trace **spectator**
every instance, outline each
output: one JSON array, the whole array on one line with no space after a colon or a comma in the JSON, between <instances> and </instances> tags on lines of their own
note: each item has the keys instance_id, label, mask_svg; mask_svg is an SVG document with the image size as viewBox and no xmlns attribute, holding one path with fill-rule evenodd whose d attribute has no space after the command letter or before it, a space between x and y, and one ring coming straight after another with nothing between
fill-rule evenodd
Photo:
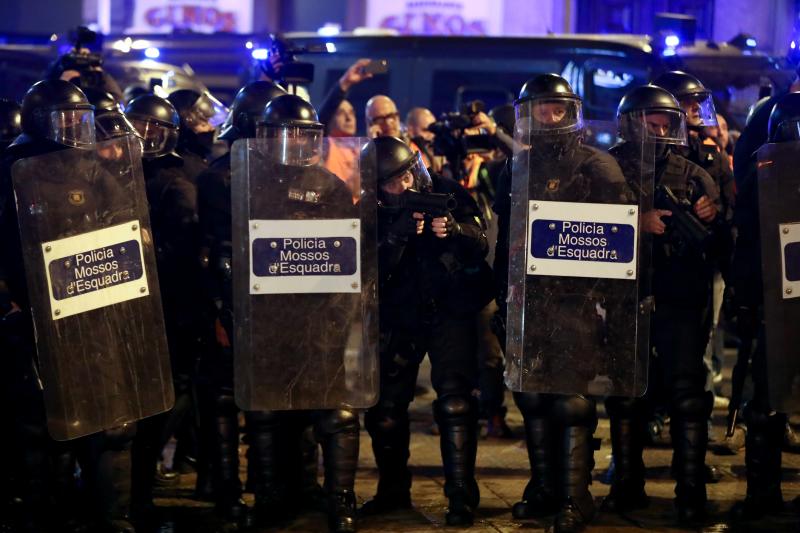
<instances>
[{"instance_id":1,"label":"spectator","mask_svg":"<svg viewBox=\"0 0 800 533\"><path fill-rule=\"evenodd\" d=\"M368 137L373 138L384 136L391 136L401 138L401 133L399 115L397 108L393 100L387 96L383 95L375 95L367 102L365 112L367 123L367 131Z\"/></svg>"},{"instance_id":2,"label":"spectator","mask_svg":"<svg viewBox=\"0 0 800 533\"><path fill-rule=\"evenodd\" d=\"M357 124L353 105L346 99L349 91L353 86L373 76L373 74L365 72L363 68L371 63L371 59L359 59L341 76L338 82L329 91L320 107L319 119L325 126L325 131L328 136L355 136L357 129Z\"/></svg>"}]
</instances>

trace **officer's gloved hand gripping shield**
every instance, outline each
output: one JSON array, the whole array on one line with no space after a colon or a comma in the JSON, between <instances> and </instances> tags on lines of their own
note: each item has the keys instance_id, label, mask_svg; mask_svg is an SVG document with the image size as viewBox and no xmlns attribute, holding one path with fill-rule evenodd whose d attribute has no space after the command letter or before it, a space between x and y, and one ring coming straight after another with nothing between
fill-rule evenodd
<instances>
[{"instance_id":1,"label":"officer's gloved hand gripping shield","mask_svg":"<svg viewBox=\"0 0 800 533\"><path fill-rule=\"evenodd\" d=\"M763 290L765 341L770 403L770 408L783 412L795 412L800 410L800 175L797 170L800 163L800 122L784 123L780 124L782 137L786 141L766 144L758 151L758 184Z\"/></svg>"},{"instance_id":2,"label":"officer's gloved hand gripping shield","mask_svg":"<svg viewBox=\"0 0 800 533\"><path fill-rule=\"evenodd\" d=\"M168 410L173 404L172 381L141 162L141 143L135 136L123 136L82 149L72 148L15 162L12 173L28 288L36 335L38 358L36 364L43 387L49 433L57 440L72 439L119 426Z\"/></svg>"},{"instance_id":3,"label":"officer's gloved hand gripping shield","mask_svg":"<svg viewBox=\"0 0 800 533\"><path fill-rule=\"evenodd\" d=\"M368 139L339 137L336 141L341 157L349 157L348 175L338 176L327 169L321 129L279 128L261 132L262 138L235 141L232 151L233 246L235 397L238 406L246 410L292 410L348 407L365 408L375 404L378 388L377 357L378 318L377 305L376 177L374 156L358 156Z\"/></svg>"},{"instance_id":4,"label":"officer's gloved hand gripping shield","mask_svg":"<svg viewBox=\"0 0 800 533\"><path fill-rule=\"evenodd\" d=\"M506 383L512 391L573 394L636 396L644 394L647 382L647 348L649 324L648 285L645 281L650 246L641 239L640 217L647 202L652 203L653 149L641 146L625 155L626 174L607 150L617 142L617 124L584 121L578 98L569 95L547 99L534 99L518 103L512 178L506 368Z\"/></svg>"}]
</instances>

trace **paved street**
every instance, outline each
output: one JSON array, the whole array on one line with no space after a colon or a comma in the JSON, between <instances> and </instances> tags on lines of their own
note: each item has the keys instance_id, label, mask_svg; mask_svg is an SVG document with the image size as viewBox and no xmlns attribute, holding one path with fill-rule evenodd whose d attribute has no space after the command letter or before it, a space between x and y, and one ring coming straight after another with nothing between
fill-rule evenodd
<instances>
[{"instance_id":1,"label":"paved street","mask_svg":"<svg viewBox=\"0 0 800 533\"><path fill-rule=\"evenodd\" d=\"M443 480L440 463L438 436L431 434L433 419L431 412L432 391L418 397L412 406L412 439L411 462L414 477L413 492L414 510L376 518L363 519L360 523L361 532L423 532L441 528L450 531L462 531L444 526L445 500L442 492ZM511 518L510 508L519 498L528 479L527 458L523 440L482 439L479 445L477 473L481 491L481 503L472 532L546 531L551 524L547 521L518 521ZM711 518L703 531L800 532L800 511L792 509L789 502L800 495L800 455L783 453L784 476L783 489L788 511L755 524L731 524L726 519L728 511L735 501L743 498L745 493L744 452L734 455L720 455L711 450L706 459L722 472L722 481L708 486ZM658 531L662 532L683 531L675 525L672 502L674 485L669 473L671 451L667 448L651 448L646 451L647 481L646 489L651 499L650 508L623 517L600 513L588 531L607 532ZM174 518L173 526L161 531L191 532L209 532L222 530L215 524L210 505L190 500L195 475L183 475L179 489L163 489L159 504L167 507L168 514ZM608 420L602 413L596 437L602 438L602 449L595 453L596 464L592 492L599 504L610 488L600 480L609 463L611 450ZM360 503L374 495L377 477L368 435L362 430L360 469L358 474L357 491ZM282 531L327 531L323 514L312 514L299 519ZM509 423L517 435L522 436L521 416L508 395ZM725 409L714 412L714 435L720 440L724 435ZM800 429L800 416L792 419L795 429ZM722 391L730 389L726 380Z\"/></svg>"}]
</instances>

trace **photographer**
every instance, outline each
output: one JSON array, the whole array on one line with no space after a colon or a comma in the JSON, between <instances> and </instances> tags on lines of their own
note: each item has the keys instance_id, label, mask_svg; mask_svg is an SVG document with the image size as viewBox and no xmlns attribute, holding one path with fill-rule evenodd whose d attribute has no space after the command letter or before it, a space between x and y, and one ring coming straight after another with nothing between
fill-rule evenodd
<instances>
[{"instance_id":1,"label":"photographer","mask_svg":"<svg viewBox=\"0 0 800 533\"><path fill-rule=\"evenodd\" d=\"M59 79L68 81L83 89L91 88L112 94L117 101L123 102L123 91L115 80L108 73L103 70L103 59L100 54L92 51L89 47L98 43L98 34L83 26L79 26L72 40L73 48L66 54L60 56L49 66L44 75L44 79Z\"/></svg>"}]
</instances>

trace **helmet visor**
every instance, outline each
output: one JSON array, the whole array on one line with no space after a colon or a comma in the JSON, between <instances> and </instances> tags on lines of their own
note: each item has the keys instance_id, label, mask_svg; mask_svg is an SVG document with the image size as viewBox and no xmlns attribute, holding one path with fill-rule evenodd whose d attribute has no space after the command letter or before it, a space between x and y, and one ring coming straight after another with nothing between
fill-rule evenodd
<instances>
[{"instance_id":1,"label":"helmet visor","mask_svg":"<svg viewBox=\"0 0 800 533\"><path fill-rule=\"evenodd\" d=\"M94 111L91 109L59 109L51 111L50 118L49 139L63 145L85 149L89 149L94 147L96 137L95 134Z\"/></svg>"},{"instance_id":2,"label":"helmet visor","mask_svg":"<svg viewBox=\"0 0 800 533\"><path fill-rule=\"evenodd\" d=\"M134 118L132 122L136 130L142 139L142 155L146 158L152 158L164 155L174 150L178 140L178 128L168 127L161 123L154 120L140 119Z\"/></svg>"},{"instance_id":3,"label":"helmet visor","mask_svg":"<svg viewBox=\"0 0 800 533\"><path fill-rule=\"evenodd\" d=\"M381 182L379 185L381 192L390 195L397 195L402 194L405 190L410 189L420 192L432 190L432 181L429 173L425 165L420 152L416 152L410 165L396 175Z\"/></svg>"},{"instance_id":4,"label":"helmet visor","mask_svg":"<svg viewBox=\"0 0 800 533\"><path fill-rule=\"evenodd\" d=\"M279 163L292 166L310 166L318 163L323 151L323 130L319 128L280 127L258 124L257 135L260 138L279 140L276 144L277 152L274 156Z\"/></svg>"},{"instance_id":5,"label":"helmet visor","mask_svg":"<svg viewBox=\"0 0 800 533\"><path fill-rule=\"evenodd\" d=\"M688 126L701 127L717 126L718 124L712 95L708 93L699 93L683 96L679 100L681 108L686 112Z\"/></svg>"},{"instance_id":6,"label":"helmet visor","mask_svg":"<svg viewBox=\"0 0 800 533\"><path fill-rule=\"evenodd\" d=\"M680 110L637 110L621 115L619 119L619 134L625 141L640 143L656 143L678 145L687 145L687 139L685 113Z\"/></svg>"},{"instance_id":7,"label":"helmet visor","mask_svg":"<svg viewBox=\"0 0 800 533\"><path fill-rule=\"evenodd\" d=\"M123 114L114 112L108 112L95 117L96 136L98 142L129 135L140 136L131 123Z\"/></svg>"},{"instance_id":8,"label":"helmet visor","mask_svg":"<svg viewBox=\"0 0 800 533\"><path fill-rule=\"evenodd\" d=\"M517 119L516 126L517 130L523 137L541 135L564 134L582 130L584 126L581 101L577 98L558 97L550 98L536 98L519 102L515 106Z\"/></svg>"},{"instance_id":9,"label":"helmet visor","mask_svg":"<svg viewBox=\"0 0 800 533\"><path fill-rule=\"evenodd\" d=\"M229 111L223 104L209 93L205 92L200 96L192 107L181 113L181 117L187 127L196 133L202 133L215 129L225 122Z\"/></svg>"}]
</instances>

